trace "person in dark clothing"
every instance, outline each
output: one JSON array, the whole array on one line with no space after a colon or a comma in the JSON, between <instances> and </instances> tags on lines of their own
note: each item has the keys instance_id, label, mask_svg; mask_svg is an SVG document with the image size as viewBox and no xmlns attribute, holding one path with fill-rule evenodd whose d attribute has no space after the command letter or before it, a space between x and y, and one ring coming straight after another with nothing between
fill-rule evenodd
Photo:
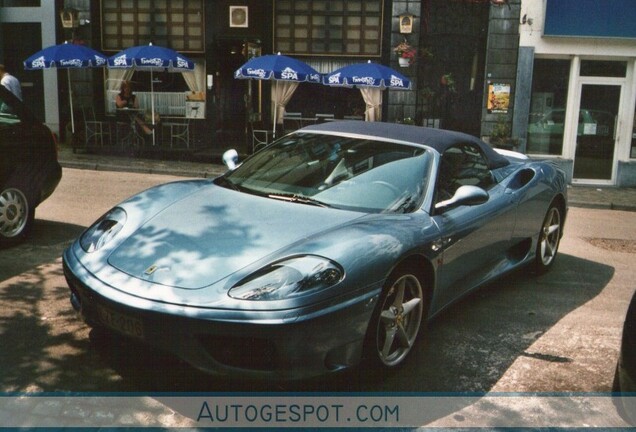
<instances>
[{"instance_id":1,"label":"person in dark clothing","mask_svg":"<svg viewBox=\"0 0 636 432\"><path fill-rule=\"evenodd\" d=\"M128 81L123 81L119 93L115 96L115 101L117 109L132 109L139 110L139 101L133 93L131 83ZM134 120L142 131L147 135L152 135L152 127L145 122L142 116L137 113L134 114Z\"/></svg>"}]
</instances>

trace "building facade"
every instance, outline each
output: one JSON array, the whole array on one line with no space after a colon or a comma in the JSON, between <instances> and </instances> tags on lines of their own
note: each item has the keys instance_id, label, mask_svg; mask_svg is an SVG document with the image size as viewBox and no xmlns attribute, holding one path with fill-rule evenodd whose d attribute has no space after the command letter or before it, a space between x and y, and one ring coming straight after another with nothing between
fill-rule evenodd
<instances>
[{"instance_id":1,"label":"building facade","mask_svg":"<svg viewBox=\"0 0 636 432\"><path fill-rule=\"evenodd\" d=\"M60 112L61 103L60 91L66 93L63 82L59 83L57 73L34 73L25 71L22 63L27 57L45 47L56 44L59 39L59 22L57 14L62 4L62 1L18 0L0 0L0 62L6 65L9 72L20 80L22 88L24 102L29 106L38 117L46 120L56 131L59 127L61 116L68 115L68 112Z\"/></svg>"},{"instance_id":2,"label":"building facade","mask_svg":"<svg viewBox=\"0 0 636 432\"><path fill-rule=\"evenodd\" d=\"M553 159L564 167L573 183L582 184L636 186L636 131L634 122L636 101L636 8L632 0L523 0L521 6L519 59L517 73L518 85L514 105L513 135L519 139L521 149L532 156Z\"/></svg>"},{"instance_id":3,"label":"building facade","mask_svg":"<svg viewBox=\"0 0 636 432\"><path fill-rule=\"evenodd\" d=\"M382 121L407 122L462 131L487 139L493 144L518 149L534 157L552 159L564 167L573 183L627 186L636 186L636 25L636 9L630 0L141 0L0 0L0 60L22 83L26 103L60 136L67 132L70 117L68 84L58 71L23 71L22 61L38 49L68 40L85 44L110 55L128 47L152 42L184 53L197 63L194 74L159 74L153 77L153 89L159 94L162 117L193 117L195 147L220 150L245 143L250 121L256 112L263 119L271 118L271 83L234 79L233 72L250 57L279 52L298 58L324 73L349 64L370 61L387 64L410 78L414 87L409 91L387 91L383 93ZM101 70L72 70L73 101L78 119L82 107L91 106L102 116L114 115L114 97L123 79L132 80L142 100L149 99L150 76L145 72ZM309 118L319 113L333 114L336 118L364 113L365 104L358 90L306 84L299 87L286 109ZM396 46L407 42L414 50L406 66L401 68ZM71 16L70 23L61 18Z\"/></svg>"},{"instance_id":4,"label":"building facade","mask_svg":"<svg viewBox=\"0 0 636 432\"><path fill-rule=\"evenodd\" d=\"M382 121L407 122L462 131L488 139L507 133L522 148L532 151L535 144L526 138L530 113L518 119L533 92L527 89L532 81L527 72L528 56L519 54L535 42L526 42L537 36L521 18L531 3L520 0L103 0L30 0L24 1L0 0L4 59L25 83L35 83L29 102L52 129L64 136L70 118L66 80L57 78L61 71L18 71L24 58L43 47L68 40L88 45L109 55L131 46L152 42L184 53L197 64L194 74L155 74L152 87L161 99L158 109L163 117L193 117L195 146L218 150L245 142L252 114L257 113L267 120L271 114L271 83L234 79L233 72L250 57L279 52L301 59L323 73L349 64L370 61L389 65L412 80L412 91L387 91L383 93ZM77 119L83 106L92 106L100 116L111 116L114 110L113 100L122 80L132 80L142 101L149 98L150 75L143 72L92 69L72 71L73 96ZM333 114L336 118L364 113L365 105L359 90L306 84L299 87L287 107L288 111L301 112L305 118L320 113ZM409 43L415 53L405 67L401 67L395 48L403 42ZM13 26L32 22L35 27L25 35ZM532 65L536 54L539 60L544 53L533 49ZM60 18L67 15L73 17L70 24ZM525 48L519 51L520 35ZM542 20L535 18L534 29Z\"/></svg>"}]
</instances>

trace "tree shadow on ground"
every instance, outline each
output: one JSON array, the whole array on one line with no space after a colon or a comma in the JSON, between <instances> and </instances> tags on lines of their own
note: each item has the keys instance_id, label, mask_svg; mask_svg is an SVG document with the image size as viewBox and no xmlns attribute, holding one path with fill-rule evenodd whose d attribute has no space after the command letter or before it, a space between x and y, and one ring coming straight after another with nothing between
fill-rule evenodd
<instances>
[{"instance_id":1,"label":"tree shadow on ground","mask_svg":"<svg viewBox=\"0 0 636 432\"><path fill-rule=\"evenodd\" d=\"M17 246L0 249L0 282L20 274L41 264L49 263L62 255L64 249L82 233L85 227L52 221L36 219L31 235Z\"/></svg>"},{"instance_id":2,"label":"tree shadow on ground","mask_svg":"<svg viewBox=\"0 0 636 432\"><path fill-rule=\"evenodd\" d=\"M528 356L547 362L559 362L567 367L572 360L559 353L530 352L529 347L563 318L601 293L615 274L612 267L562 253L551 272L542 276L528 275L524 269L508 275L474 292L449 308L422 329L421 336L410 356L400 368L387 372L363 366L331 376L292 382L272 380L259 381L236 378L220 378L200 372L169 354L103 331L91 330L82 322L70 306L59 254L83 228L47 222L34 232L33 243L23 248L40 247L45 249L35 258L27 260L28 252L16 260L17 269L0 268L0 304L4 305L0 314L0 346L12 348L0 350L0 388L4 391L120 392L164 393L261 392L395 393L488 392L519 357ZM1 251L0 258L7 258L8 252ZM170 406L179 412L183 407Z\"/></svg>"},{"instance_id":3,"label":"tree shadow on ground","mask_svg":"<svg viewBox=\"0 0 636 432\"><path fill-rule=\"evenodd\" d=\"M124 381L133 380L136 391L163 392L292 391L361 392L485 392L491 388L519 356L534 356L546 361L569 362L567 358L528 352L528 347L562 318L599 294L612 278L614 271L612 267L567 255L560 255L552 272L542 276L531 275L524 269L504 277L472 293L437 317L424 328L414 350L403 366L388 372L371 368L364 365L336 375L294 382L241 380L234 377L226 379L208 375L193 368L166 353L117 337L91 334L95 348L121 375Z\"/></svg>"}]
</instances>

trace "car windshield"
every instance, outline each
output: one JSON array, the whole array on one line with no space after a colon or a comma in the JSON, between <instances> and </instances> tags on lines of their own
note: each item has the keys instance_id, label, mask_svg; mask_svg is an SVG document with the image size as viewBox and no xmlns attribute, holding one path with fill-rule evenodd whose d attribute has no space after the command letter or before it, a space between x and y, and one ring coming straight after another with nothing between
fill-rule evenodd
<instances>
[{"instance_id":1,"label":"car windshield","mask_svg":"<svg viewBox=\"0 0 636 432\"><path fill-rule=\"evenodd\" d=\"M218 179L217 184L227 187L271 198L307 204L374 213L384 212L399 213L412 212L421 206L429 175L432 157L429 151L424 148L366 139L323 134L295 133L282 139L252 156L235 170Z\"/></svg>"}]
</instances>

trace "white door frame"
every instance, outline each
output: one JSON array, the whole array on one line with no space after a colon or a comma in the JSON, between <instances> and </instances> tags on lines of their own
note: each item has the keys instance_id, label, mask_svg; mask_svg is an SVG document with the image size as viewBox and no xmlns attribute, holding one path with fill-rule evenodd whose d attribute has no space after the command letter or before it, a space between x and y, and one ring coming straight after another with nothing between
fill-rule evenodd
<instances>
[{"instance_id":1,"label":"white door frame","mask_svg":"<svg viewBox=\"0 0 636 432\"><path fill-rule=\"evenodd\" d=\"M572 184L580 184L615 185L618 166L618 162L623 144L623 139L626 135L623 129L626 122L622 120L625 116L627 99L627 77L601 77L579 76L580 64L580 58L579 61L575 61L571 78L575 78L575 83L571 88L574 92L573 97L569 99L568 108L566 114L564 135L565 155L575 163L575 156L577 140L578 122L582 90L584 85L595 85L616 86L620 87L620 92L613 157L611 178L609 180L595 179L582 179L572 178Z\"/></svg>"}]
</instances>

